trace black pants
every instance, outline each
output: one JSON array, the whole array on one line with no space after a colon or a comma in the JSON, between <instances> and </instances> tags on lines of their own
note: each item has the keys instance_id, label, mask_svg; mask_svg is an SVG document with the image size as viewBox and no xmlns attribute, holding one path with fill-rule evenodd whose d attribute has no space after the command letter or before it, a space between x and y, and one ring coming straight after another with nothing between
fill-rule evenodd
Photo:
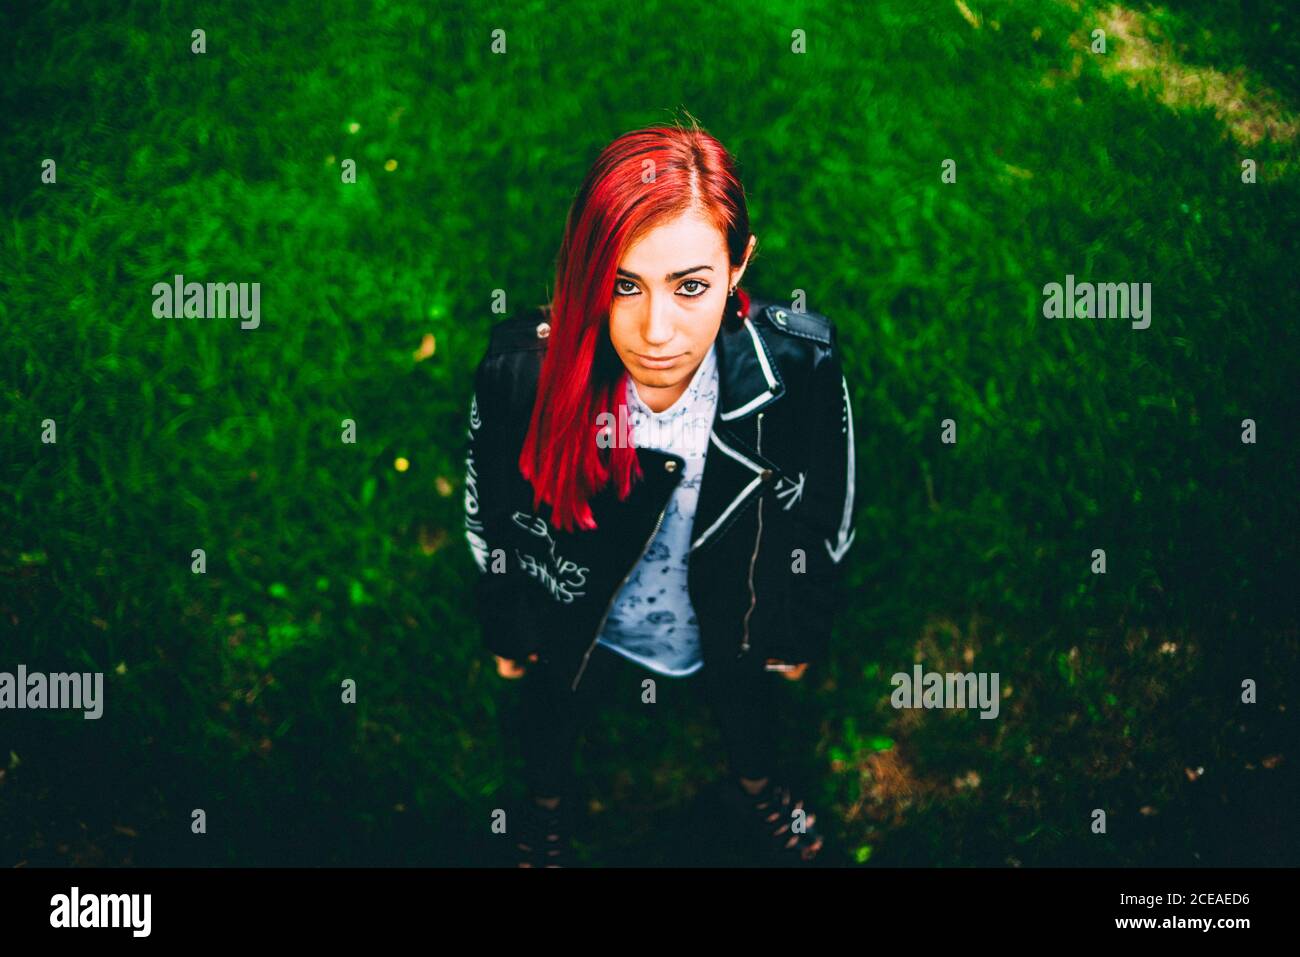
<instances>
[{"instance_id":1,"label":"black pants","mask_svg":"<svg viewBox=\"0 0 1300 957\"><path fill-rule=\"evenodd\" d=\"M572 674L558 675L555 668L531 662L521 683L514 733L521 744L527 789L532 796L566 796L572 794L574 757L580 732L602 707L656 707L643 702L643 680L654 679L657 702L689 686L705 698L721 732L731 773L753 779L771 776L776 768L777 707L781 697L775 684L785 679L764 669L762 657L747 654L736 662L707 663L692 675L677 678L658 674L599 644L593 650L576 692L570 690Z\"/></svg>"}]
</instances>

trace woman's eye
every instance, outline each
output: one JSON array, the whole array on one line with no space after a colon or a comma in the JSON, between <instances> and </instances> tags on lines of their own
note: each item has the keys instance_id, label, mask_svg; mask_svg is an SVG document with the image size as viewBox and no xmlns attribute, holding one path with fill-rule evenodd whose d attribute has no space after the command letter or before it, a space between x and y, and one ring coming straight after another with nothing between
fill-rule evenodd
<instances>
[{"instance_id":1,"label":"woman's eye","mask_svg":"<svg viewBox=\"0 0 1300 957\"><path fill-rule=\"evenodd\" d=\"M702 295L709 288L708 284L698 280L690 279L683 282L681 289L687 292L686 298L696 298ZM628 280L617 279L614 292L616 296L625 297L637 294L638 290L634 283Z\"/></svg>"}]
</instances>

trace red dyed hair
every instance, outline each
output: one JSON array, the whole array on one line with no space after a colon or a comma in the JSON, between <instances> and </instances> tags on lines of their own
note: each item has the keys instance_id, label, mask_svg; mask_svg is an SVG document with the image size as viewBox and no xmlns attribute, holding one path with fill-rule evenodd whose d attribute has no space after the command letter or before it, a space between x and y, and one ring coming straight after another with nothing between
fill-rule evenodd
<instances>
[{"instance_id":1,"label":"red dyed hair","mask_svg":"<svg viewBox=\"0 0 1300 957\"><path fill-rule=\"evenodd\" d=\"M625 250L645 231L697 207L724 233L732 268L742 263L750 233L746 199L732 158L720 142L692 121L690 128L657 126L626 133L607 145L588 172L568 214L556 268L556 283L549 316L551 330L529 428L517 465L534 488L534 512L543 500L551 505L551 525L562 530L597 527L588 500L613 480L620 500L625 499L641 474L635 449L621 442L604 449L597 444L598 414L609 411L621 423L627 371L608 337L608 311L613 298L617 266ZM749 294L736 290L742 310L749 312ZM652 181L646 182L645 171L653 170Z\"/></svg>"}]
</instances>

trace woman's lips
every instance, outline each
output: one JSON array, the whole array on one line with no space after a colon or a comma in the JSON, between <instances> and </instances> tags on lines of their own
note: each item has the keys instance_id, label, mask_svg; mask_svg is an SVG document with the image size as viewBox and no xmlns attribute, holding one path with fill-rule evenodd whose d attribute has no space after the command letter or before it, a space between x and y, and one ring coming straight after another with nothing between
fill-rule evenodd
<instances>
[{"instance_id":1,"label":"woman's lips","mask_svg":"<svg viewBox=\"0 0 1300 957\"><path fill-rule=\"evenodd\" d=\"M684 354L680 354L664 357L651 357L640 354L636 354L638 359L641 364L649 368L661 369L671 367Z\"/></svg>"}]
</instances>

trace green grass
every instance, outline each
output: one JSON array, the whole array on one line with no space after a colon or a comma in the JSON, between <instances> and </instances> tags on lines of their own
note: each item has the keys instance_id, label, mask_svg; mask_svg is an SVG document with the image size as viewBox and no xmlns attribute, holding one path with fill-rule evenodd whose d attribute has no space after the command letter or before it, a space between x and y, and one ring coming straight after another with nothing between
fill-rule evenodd
<instances>
[{"instance_id":1,"label":"green grass","mask_svg":"<svg viewBox=\"0 0 1300 957\"><path fill-rule=\"evenodd\" d=\"M772 3L545 4L291 3L235 11L227 4L49 4L0 14L13 53L2 94L0 254L0 669L107 671L105 718L6 712L8 766L0 783L0 850L10 863L458 863L476 860L475 837L517 772L496 721L512 697L480 650L467 590L475 573L461 535L462 456L471 373L487 342L493 290L505 290L512 311L545 300L566 209L587 167L608 139L687 108L738 156L760 245L746 284L763 297L806 296L839 326L858 424L859 523L831 671L790 689L797 715L785 743L845 845L871 864L1295 863L1294 821L1280 817L1295 757L1278 761L1296 664L1296 185L1295 143L1234 144L1211 109L1174 109L1104 73L1097 57L1070 64L1100 5L973 3L978 29L950 3L891 0L873 5ZM593 730L582 768L596 800L592 851L652 845L655 808L689 813L691 794L719 773L720 743L703 710L688 708L679 727L614 710ZM1294 115L1294 7L1276 3L1260 19L1189 3L1155 17L1201 60L1273 85ZM1010 690L999 718L891 709L889 676L919 660L933 670L996 670ZM178 272L193 280L261 282L262 323L153 318L151 286ZM1153 283L1153 324L1043 318L1042 285L1077 278ZM191 809L208 811L208 838L190 835ZM1258 681L1260 704L1239 704L1242 679ZM1088 832L1095 807L1108 810L1108 837ZM1245 156L1261 163L1259 184L1240 183ZM1241 419L1257 420L1259 444L1241 444ZM956 447L938 441L944 418L959 423ZM43 158L57 160L58 184L39 182ZM189 52L193 28L207 30L207 54ZM425 332L437 337L433 357L413 359ZM490 54L493 29L506 29L508 54ZM1107 549L1107 575L1088 571L1096 547ZM808 34L806 55L788 52L794 28ZM357 161L357 184L340 183L342 159ZM206 550L207 575L190 573L194 548ZM357 705L339 703L346 678L357 681ZM357 444L340 442L343 419L356 420ZM945 158L957 160L957 183L939 181ZM44 419L57 423L57 445L39 441Z\"/></svg>"}]
</instances>

